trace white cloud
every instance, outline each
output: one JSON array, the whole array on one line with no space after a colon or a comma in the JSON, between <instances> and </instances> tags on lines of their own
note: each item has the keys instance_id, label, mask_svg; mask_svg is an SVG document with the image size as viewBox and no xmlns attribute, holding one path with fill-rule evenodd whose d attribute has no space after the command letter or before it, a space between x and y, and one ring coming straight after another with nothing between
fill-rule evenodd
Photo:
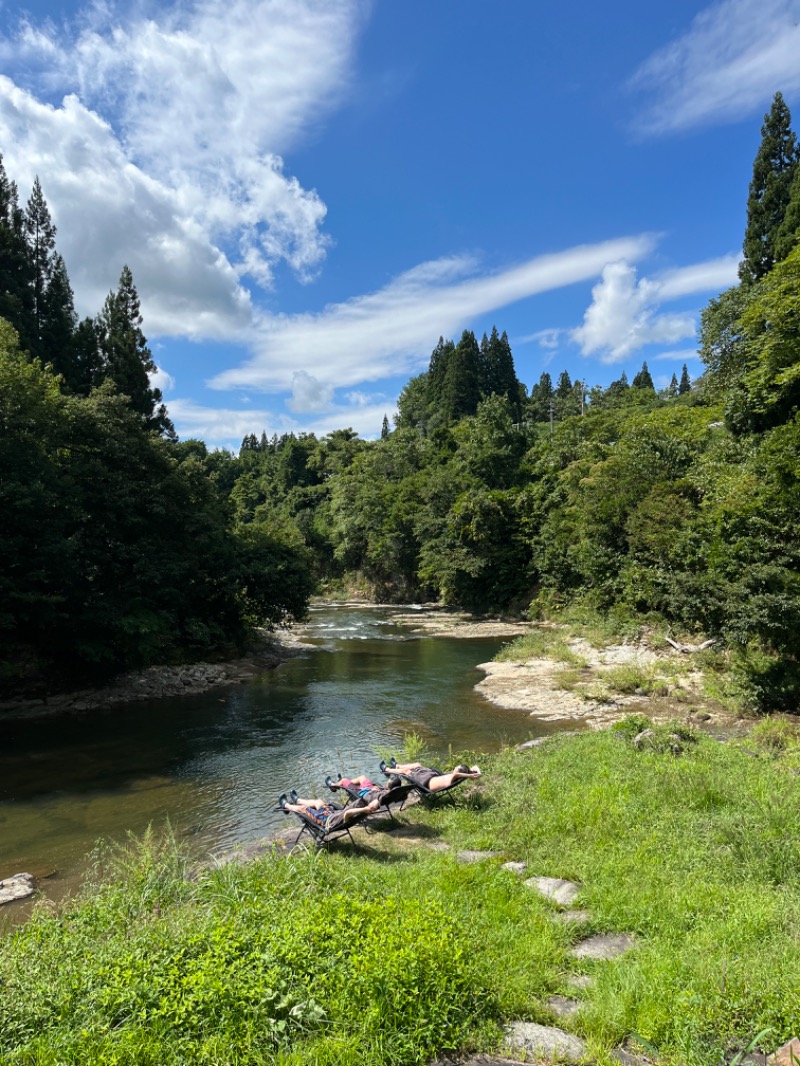
<instances>
[{"instance_id":1,"label":"white cloud","mask_svg":"<svg viewBox=\"0 0 800 1066\"><path fill-rule=\"evenodd\" d=\"M425 263L401 275L382 290L327 307L322 313L262 319L251 341L256 354L242 366L222 372L208 384L217 389L245 387L277 392L289 388L298 366L320 381L344 387L408 372L425 362L439 334L454 334L477 316L542 292L553 290L596 276L608 262L619 258L638 259L653 248L653 240L648 234L577 247L536 258L494 274L463 277L477 266L471 258L448 258Z\"/></svg>"},{"instance_id":2,"label":"white cloud","mask_svg":"<svg viewBox=\"0 0 800 1066\"><path fill-rule=\"evenodd\" d=\"M777 87L787 94L800 92L800 0L723 0L698 14L687 33L647 58L630 81L633 91L652 95L643 104L637 126L645 132L662 133L684 129L714 121L733 121L760 108L766 110Z\"/></svg>"},{"instance_id":3,"label":"white cloud","mask_svg":"<svg viewBox=\"0 0 800 1066\"><path fill-rule=\"evenodd\" d=\"M661 300L669 300L697 293L717 293L738 282L738 268L740 256L732 254L666 272L655 278Z\"/></svg>"},{"instance_id":4,"label":"white cloud","mask_svg":"<svg viewBox=\"0 0 800 1066\"><path fill-rule=\"evenodd\" d=\"M348 64L361 16L363 0L204 0L160 9L156 19L95 4L72 29L24 24L16 37L0 42L0 59L17 80L0 78L0 134L9 171L24 189L38 172L49 204L60 229L59 246L67 262L81 309L94 312L127 261L139 287L149 329L155 333L210 337L229 336L250 317L249 295L239 281L246 274L258 285L269 286L276 263L286 262L302 280L311 277L323 259L328 239L321 229L326 209L318 195L285 172L281 153L340 99L348 80Z\"/></svg>"},{"instance_id":5,"label":"white cloud","mask_svg":"<svg viewBox=\"0 0 800 1066\"><path fill-rule=\"evenodd\" d=\"M572 331L572 337L579 345L583 355L599 354L602 361L608 363L620 361L647 344L658 343L673 343L693 335L695 331L694 315L684 313L656 315L654 311L658 296L658 284L646 279L637 280L635 268L623 261L610 264L603 269L601 281L592 289L592 302L585 314L583 325Z\"/></svg>"},{"instance_id":6,"label":"white cloud","mask_svg":"<svg viewBox=\"0 0 800 1066\"><path fill-rule=\"evenodd\" d=\"M333 386L320 383L315 377L303 371L299 371L293 375L291 384L292 396L287 402L287 406L296 413L304 413L324 410L331 405L333 398Z\"/></svg>"},{"instance_id":7,"label":"white cloud","mask_svg":"<svg viewBox=\"0 0 800 1066\"><path fill-rule=\"evenodd\" d=\"M208 446L237 450L244 436L254 432L258 438L264 431L269 438L274 433L281 434L291 432L313 432L319 437L348 426L356 431L365 440L379 437L384 414L392 421L396 408L396 401L378 397L370 403L333 404L328 412L302 421L266 410L222 408L213 408L188 400L177 399L168 401L168 411L180 438L202 438Z\"/></svg>"},{"instance_id":8,"label":"white cloud","mask_svg":"<svg viewBox=\"0 0 800 1066\"><path fill-rule=\"evenodd\" d=\"M696 349L683 349L659 353L653 357L656 361L687 362L693 359L700 359L700 356Z\"/></svg>"},{"instance_id":9,"label":"white cloud","mask_svg":"<svg viewBox=\"0 0 800 1066\"><path fill-rule=\"evenodd\" d=\"M163 395L173 389L175 385L175 379L165 370L161 367L157 366L155 372L151 374L149 378L151 387L160 389Z\"/></svg>"},{"instance_id":10,"label":"white cloud","mask_svg":"<svg viewBox=\"0 0 800 1066\"><path fill-rule=\"evenodd\" d=\"M729 255L683 267L672 269L654 277L637 280L636 270L626 260L610 264L604 268L601 281L592 289L592 302L585 314L583 325L571 331L571 337L580 347L584 355L600 354L601 361L608 363L620 361L646 345L664 343L671 344L694 336L696 329L695 314L685 312L666 314L655 313L661 303L690 295L716 292L733 284L737 277L738 256ZM665 353L655 358L676 358L683 353Z\"/></svg>"},{"instance_id":11,"label":"white cloud","mask_svg":"<svg viewBox=\"0 0 800 1066\"><path fill-rule=\"evenodd\" d=\"M559 347L562 337L569 331L559 328L546 328L529 335L515 338L513 343L516 345L528 343L536 343L543 349L547 351L556 351Z\"/></svg>"}]
</instances>

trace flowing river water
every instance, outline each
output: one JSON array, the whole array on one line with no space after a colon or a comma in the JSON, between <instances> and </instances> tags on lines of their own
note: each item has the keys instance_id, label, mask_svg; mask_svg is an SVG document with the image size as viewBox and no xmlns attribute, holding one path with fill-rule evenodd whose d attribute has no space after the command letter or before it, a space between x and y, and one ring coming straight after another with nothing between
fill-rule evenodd
<instances>
[{"instance_id":1,"label":"flowing river water","mask_svg":"<svg viewBox=\"0 0 800 1066\"><path fill-rule=\"evenodd\" d=\"M482 675L475 666L492 658L504 642L498 639L418 636L397 623L390 608L313 608L300 636L319 649L289 661L246 684L178 699L136 703L78 715L0 721L0 879L25 870L42 879L43 892L55 899L74 889L87 868L88 855L98 838L118 840L169 821L177 837L198 854L221 852L285 826L285 817L273 810L279 793L295 786L302 794L320 794L326 774L367 772L377 777L380 751L399 751L407 733L420 734L427 748L447 763L450 749L489 752L547 730L523 713L497 708L472 690ZM13 904L2 910L21 914L27 905Z\"/></svg>"}]
</instances>

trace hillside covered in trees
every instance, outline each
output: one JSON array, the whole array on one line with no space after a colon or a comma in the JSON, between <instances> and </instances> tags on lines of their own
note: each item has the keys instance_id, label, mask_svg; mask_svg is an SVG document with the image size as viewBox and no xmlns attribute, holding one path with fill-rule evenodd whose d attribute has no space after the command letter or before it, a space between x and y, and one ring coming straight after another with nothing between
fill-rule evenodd
<instances>
[{"instance_id":1,"label":"hillside covered in trees","mask_svg":"<svg viewBox=\"0 0 800 1066\"><path fill-rule=\"evenodd\" d=\"M787 105L778 94L764 123L750 191L740 283L710 302L703 314L700 345L706 372L692 383L686 368L658 393L645 363L630 383L625 374L605 389L544 372L529 390L518 380L507 334L438 340L427 370L405 384L393 428L385 418L380 440L364 441L348 428L325 435L247 436L237 456L176 440L157 390L148 383L153 363L143 335L135 286L127 268L97 318L76 323L65 265L55 253L54 234L39 185L22 211L12 184L2 175L0 311L8 321L2 332L0 411L1 632L5 676L19 679L29 661L113 668L187 654L241 639L249 624L299 616L312 588L357 590L384 602L431 598L479 612L530 612L539 617L574 602L625 616L665 620L682 630L708 633L735 649L744 699L758 707L797 708L800 685L796 654L800 632L800 159Z\"/></svg>"}]
</instances>

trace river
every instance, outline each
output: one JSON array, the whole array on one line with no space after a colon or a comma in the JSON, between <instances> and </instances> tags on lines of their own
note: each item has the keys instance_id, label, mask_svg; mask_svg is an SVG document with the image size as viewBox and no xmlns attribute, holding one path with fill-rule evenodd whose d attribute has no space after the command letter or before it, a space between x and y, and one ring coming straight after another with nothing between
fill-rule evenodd
<instances>
[{"instance_id":1,"label":"river","mask_svg":"<svg viewBox=\"0 0 800 1066\"><path fill-rule=\"evenodd\" d=\"M120 840L169 821L179 839L188 843L194 853L221 852L285 826L285 817L273 811L278 794L295 786L303 794L320 794L326 773L374 773L382 752L398 752L407 733L420 734L428 749L447 764L450 749L491 752L505 743L519 743L545 730L523 713L502 711L472 691L481 676L475 665L494 657L503 640L416 636L397 622L391 608L314 608L299 634L319 649L243 685L178 699L136 703L77 715L0 722L0 879L24 870L41 878L44 893L56 899L75 888L86 868L88 855L98 838Z\"/></svg>"}]
</instances>

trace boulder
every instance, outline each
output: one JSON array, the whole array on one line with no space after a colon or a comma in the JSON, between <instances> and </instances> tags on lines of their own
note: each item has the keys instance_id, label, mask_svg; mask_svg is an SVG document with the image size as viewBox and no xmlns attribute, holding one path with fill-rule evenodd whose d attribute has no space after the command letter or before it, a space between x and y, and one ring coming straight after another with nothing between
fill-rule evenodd
<instances>
[{"instance_id":1,"label":"boulder","mask_svg":"<svg viewBox=\"0 0 800 1066\"><path fill-rule=\"evenodd\" d=\"M543 1026L532 1022L516 1021L507 1026L505 1041L507 1046L514 1050L522 1050L527 1055L535 1056L537 1061L576 1063L581 1061L587 1054L587 1048L584 1042L576 1036L554 1027Z\"/></svg>"},{"instance_id":2,"label":"boulder","mask_svg":"<svg viewBox=\"0 0 800 1066\"><path fill-rule=\"evenodd\" d=\"M795 1037L773 1053L768 1060L769 1066L793 1066L800 1061L800 1039Z\"/></svg>"},{"instance_id":3,"label":"boulder","mask_svg":"<svg viewBox=\"0 0 800 1066\"><path fill-rule=\"evenodd\" d=\"M599 934L588 938L575 946L570 953L574 958L587 958L603 960L610 960L622 954L634 946L635 938L632 934L624 933L613 933L609 934Z\"/></svg>"},{"instance_id":4,"label":"boulder","mask_svg":"<svg viewBox=\"0 0 800 1066\"><path fill-rule=\"evenodd\" d=\"M29 873L20 873L0 881L0 905L31 896L35 890L35 878Z\"/></svg>"}]
</instances>

